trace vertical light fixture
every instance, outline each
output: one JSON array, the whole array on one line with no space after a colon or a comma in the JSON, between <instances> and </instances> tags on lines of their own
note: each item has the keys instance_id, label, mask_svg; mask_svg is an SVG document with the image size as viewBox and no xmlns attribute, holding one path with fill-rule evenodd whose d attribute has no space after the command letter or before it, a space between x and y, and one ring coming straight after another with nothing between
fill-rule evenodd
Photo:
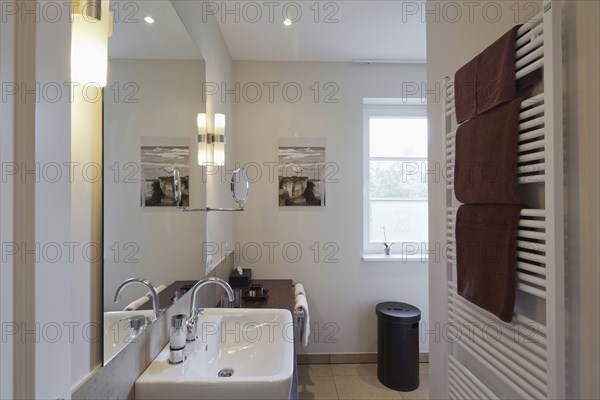
<instances>
[{"instance_id":1,"label":"vertical light fixture","mask_svg":"<svg viewBox=\"0 0 600 400\"><path fill-rule=\"evenodd\" d=\"M199 113L197 117L198 135L197 133L198 153L198 165L204 165L208 163L209 157L209 153L212 152L212 161L217 165L225 165L225 144L226 140L225 133L225 115L221 113L214 114L214 133L208 132L207 125L207 115L204 113Z\"/></svg>"},{"instance_id":2,"label":"vertical light fixture","mask_svg":"<svg viewBox=\"0 0 600 400\"><path fill-rule=\"evenodd\" d=\"M225 115L220 113L214 114L214 129L215 129L213 141L214 141L213 158L214 163L218 165L225 165Z\"/></svg>"},{"instance_id":3,"label":"vertical light fixture","mask_svg":"<svg viewBox=\"0 0 600 400\"><path fill-rule=\"evenodd\" d=\"M110 18L106 15L103 19L103 14L108 14L108 0L72 0L72 32L71 55L71 80L81 85L91 85L101 87L105 87L107 83L107 54Z\"/></svg>"}]
</instances>

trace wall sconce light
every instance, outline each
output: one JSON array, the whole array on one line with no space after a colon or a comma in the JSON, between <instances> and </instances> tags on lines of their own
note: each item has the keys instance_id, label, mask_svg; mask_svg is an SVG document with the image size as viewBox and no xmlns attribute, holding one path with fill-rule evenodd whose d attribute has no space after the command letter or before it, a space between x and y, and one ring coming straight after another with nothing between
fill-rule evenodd
<instances>
[{"instance_id":1,"label":"wall sconce light","mask_svg":"<svg viewBox=\"0 0 600 400\"><path fill-rule=\"evenodd\" d=\"M108 0L72 0L72 32L71 55L71 80L82 85L91 85L101 87L105 87L107 83L107 69L108 59L107 52L111 18L111 14L108 10Z\"/></svg>"},{"instance_id":2,"label":"wall sconce light","mask_svg":"<svg viewBox=\"0 0 600 400\"><path fill-rule=\"evenodd\" d=\"M214 133L209 133L207 126L207 117L205 113L200 113L197 118L198 134L197 133L198 153L198 165L204 165L208 163L209 159L209 154L212 150L212 158L214 163L218 165L225 165L225 115L220 113L214 114Z\"/></svg>"}]
</instances>

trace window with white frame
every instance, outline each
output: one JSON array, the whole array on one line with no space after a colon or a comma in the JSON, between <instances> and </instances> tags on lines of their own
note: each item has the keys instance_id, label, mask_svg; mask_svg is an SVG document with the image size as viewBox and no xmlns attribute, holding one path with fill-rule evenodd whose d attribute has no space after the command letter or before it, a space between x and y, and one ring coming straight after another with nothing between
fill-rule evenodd
<instances>
[{"instance_id":1,"label":"window with white frame","mask_svg":"<svg viewBox=\"0 0 600 400\"><path fill-rule=\"evenodd\" d=\"M394 243L391 248L391 254L420 255L428 242L428 199L427 176L427 127L426 108L424 104L413 105L409 104L393 105L373 104L365 98L364 111L364 213L364 254L384 254L384 242Z\"/></svg>"}]
</instances>

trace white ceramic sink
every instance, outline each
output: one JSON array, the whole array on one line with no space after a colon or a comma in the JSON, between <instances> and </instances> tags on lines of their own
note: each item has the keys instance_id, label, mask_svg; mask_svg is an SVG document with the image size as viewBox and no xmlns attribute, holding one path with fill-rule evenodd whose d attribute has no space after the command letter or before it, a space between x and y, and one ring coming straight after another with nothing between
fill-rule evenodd
<instances>
[{"instance_id":1,"label":"white ceramic sink","mask_svg":"<svg viewBox=\"0 0 600 400\"><path fill-rule=\"evenodd\" d=\"M168 344L136 382L136 399L229 399L289 399L294 365L294 340L292 315L289 310L275 309L231 309L209 308L199 320L197 341L186 345L187 360L177 365L168 364L169 346ZM230 370L234 370L231 376L219 376Z\"/></svg>"},{"instance_id":2,"label":"white ceramic sink","mask_svg":"<svg viewBox=\"0 0 600 400\"><path fill-rule=\"evenodd\" d=\"M110 360L129 343L137 337L143 330L136 333L130 329L129 322L125 319L140 315L146 317L148 321L153 319L154 314L153 310L138 310L134 311L117 311L104 313L104 364Z\"/></svg>"}]
</instances>

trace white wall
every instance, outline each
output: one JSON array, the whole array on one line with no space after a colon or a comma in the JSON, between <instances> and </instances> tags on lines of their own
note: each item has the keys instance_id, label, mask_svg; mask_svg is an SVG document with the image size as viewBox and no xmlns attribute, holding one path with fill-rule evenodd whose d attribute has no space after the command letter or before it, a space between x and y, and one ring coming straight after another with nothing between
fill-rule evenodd
<instances>
[{"instance_id":1,"label":"white wall","mask_svg":"<svg viewBox=\"0 0 600 400\"><path fill-rule=\"evenodd\" d=\"M599 344L595 332L599 331L597 311L600 307L597 286L599 281L598 272L598 178L600 170L598 160L598 41L590 38L598 38L598 2L566 1L563 21L565 62L565 124L566 149L565 164L567 172L566 242L567 338L567 398L599 398L598 374ZM464 12L462 18L455 19L454 14L444 13L444 1L427 1L427 8L441 10L428 15L427 26L427 86L432 88L440 84L445 76L453 76L455 71L511 27L530 14L532 4L541 10L539 2L478 2L471 19L468 11L473 3L455 2ZM445 321L446 281L444 264L430 262L430 323ZM431 344L430 363L430 398L445 398L446 392L444 349L447 343L443 341ZM430 201L430 242L444 243L444 213L442 199L444 184L430 182L430 196L438 200ZM428 97L428 105L430 144L430 160L443 164L441 125L441 102ZM492 23L491 14L486 17L482 12L488 3L493 8L501 5L501 18Z\"/></svg>"},{"instance_id":2,"label":"white wall","mask_svg":"<svg viewBox=\"0 0 600 400\"><path fill-rule=\"evenodd\" d=\"M184 213L173 208L157 207L141 207L141 170L126 168L128 162L140 168L142 137L169 137L183 139L190 149L190 208L205 208L205 186L202 182L202 170L197 164L197 145L195 139L197 113L203 112L202 86L204 81L204 61L163 60L130 60L116 59L109 62L109 77L107 87L121 87L121 95L115 97L110 90L105 98L104 139L104 160L107 173L105 177L104 229L105 245L104 274L104 311L120 310L130 302L146 293L147 289L141 286L129 288L122 293L118 303L112 302L115 292L120 283L130 277L144 277L156 285L168 285L176 280L199 279L205 274L201 244L205 239L205 213ZM132 92L125 90L127 83L134 83L139 90L129 101L123 94Z\"/></svg>"},{"instance_id":3,"label":"white wall","mask_svg":"<svg viewBox=\"0 0 600 400\"><path fill-rule=\"evenodd\" d=\"M58 261L54 261L55 254L39 251L36 256L35 279L35 318L40 338L35 347L35 398L66 398L70 397L71 371L71 355L81 351L85 354L89 352L88 344L78 335L74 343L70 343L67 326L73 321L70 287L77 284L89 286L92 282L72 280L72 269L75 265L63 253ZM64 173L58 181L53 180L54 175L44 175L41 171L55 163L62 165L71 161L71 102L66 88L56 102L52 97L41 94L40 99L36 104L35 129L35 160L40 169L35 187L35 242L42 248L56 244L64 249L64 244L70 242L85 242L89 237L78 238L71 235L72 210L70 181ZM57 84L64 88L63 84L70 81L70 51L71 29L69 18L65 17L59 21L50 22L42 19L36 26L36 81L42 86ZM92 219L92 207L87 214ZM18 288L23 291L33 288ZM87 320L78 322L84 324Z\"/></svg>"},{"instance_id":4,"label":"white wall","mask_svg":"<svg viewBox=\"0 0 600 400\"><path fill-rule=\"evenodd\" d=\"M344 63L258 62L234 62L235 82L240 84L240 100L234 106L235 137L235 161L247 166L251 181L246 211L235 216L236 241L240 250L242 265L253 269L253 278L290 278L305 285L308 294L311 322L317 329L304 353L364 353L376 351L376 322L375 307L378 302L391 300L408 302L422 309L424 322L428 320L427 263L366 263L361 261L363 233L362 159L363 155L363 97L403 97L403 83L425 81L424 65L367 65ZM326 207L279 208L277 171L264 163L277 163L279 138L295 137L326 138L326 161L337 165L339 169L332 178L340 181L326 185ZM299 85L303 94L296 103L291 101L297 94L291 87L286 98L282 91L286 84ZM244 91L244 86L253 82L263 87L263 95L255 102L256 91ZM277 83L272 103L264 82ZM330 243L340 249L332 255L333 264L325 262L326 257L336 247L327 247ZM319 93L315 102L316 87L310 88L316 82L319 86ZM270 259L269 245L274 249L274 258ZM336 103L324 102L328 94ZM262 177L257 176L257 165L261 166ZM296 257L296 248L301 248L302 256ZM428 352L425 342L420 351ZM289 253L284 256L283 249L287 246ZM262 256L257 256L256 248L260 249ZM319 249L315 262L316 245Z\"/></svg>"},{"instance_id":5,"label":"white wall","mask_svg":"<svg viewBox=\"0 0 600 400\"><path fill-rule=\"evenodd\" d=\"M600 146L600 81L598 74L600 67L600 28L598 24L600 17L600 2L563 1L564 41L563 45L565 74L564 100L565 104L565 144L566 194L565 209L566 245L565 249L567 321L567 397L574 399L600 399L600 342L597 337L600 330L599 310L600 306L600 247L598 243L600 236Z\"/></svg>"}]
</instances>

